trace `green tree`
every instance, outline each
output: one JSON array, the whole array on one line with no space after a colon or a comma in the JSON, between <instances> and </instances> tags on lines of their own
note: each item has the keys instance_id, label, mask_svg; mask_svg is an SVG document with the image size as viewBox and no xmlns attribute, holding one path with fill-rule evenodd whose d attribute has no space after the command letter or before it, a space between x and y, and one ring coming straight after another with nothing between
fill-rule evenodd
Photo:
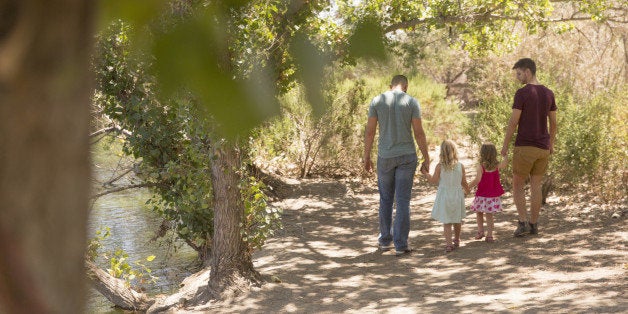
<instances>
[{"instance_id":1,"label":"green tree","mask_svg":"<svg viewBox=\"0 0 628 314\"><path fill-rule=\"evenodd\" d=\"M358 4L339 2L339 12L347 17L343 28L334 23L333 13L320 14L324 6L322 1L261 2L251 1L232 3L186 2L177 2L182 18L158 27L152 47L155 80L160 94L158 99L179 98L182 90L190 92L194 101L202 105L197 112L206 112L213 118L209 132L215 131L215 136L207 138L211 163L212 193L203 196L213 209L213 227L201 240L212 244L212 274L208 296L218 296L240 278L256 282L258 278L242 236L244 204L239 187L243 177L242 162L248 151L241 140L247 136L251 128L279 111L275 96L288 90L298 81L303 83L307 102L312 105L315 119L325 112L324 79L324 68L329 61L338 58L351 64L361 57L385 58L384 45L384 33L404 29L410 32L416 27L448 29L451 41L476 54L497 49L513 40L505 30L519 22L532 31L547 24L551 6L547 1L531 2L433 1L426 3L420 2L372 1ZM174 157L157 149L145 151L141 156L153 154L157 161L166 164ZM306 154L303 160L303 176L311 167ZM155 106L166 114L177 106ZM211 219L209 215L202 213L196 220ZM123 113L120 118L128 119L129 113ZM175 124L171 130L181 129Z\"/></svg>"}]
</instances>

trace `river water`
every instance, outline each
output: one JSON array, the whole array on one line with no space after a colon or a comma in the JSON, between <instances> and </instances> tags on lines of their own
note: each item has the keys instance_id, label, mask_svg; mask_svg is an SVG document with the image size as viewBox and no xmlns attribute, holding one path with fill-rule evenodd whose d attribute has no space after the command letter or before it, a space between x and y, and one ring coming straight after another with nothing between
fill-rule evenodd
<instances>
[{"instance_id":1,"label":"river water","mask_svg":"<svg viewBox=\"0 0 628 314\"><path fill-rule=\"evenodd\" d=\"M161 223L161 219L145 203L152 196L147 189L133 189L103 196L97 199L91 208L88 226L88 239L93 238L98 230L108 227L111 235L101 242L100 253L113 252L118 249L124 250L128 255L128 263L135 269L139 271L140 267L135 265L135 261L140 261L152 270L152 275L157 277L155 283L144 284L142 288L150 295L175 292L180 282L186 277L199 269L200 265L195 251L171 235L152 241ZM120 157L121 153L116 144L109 144L105 142L96 145L92 154L94 178L98 181L107 181L113 177L113 171L122 164L130 164L131 160ZM124 313L112 307L111 303L97 291L90 287L87 303L87 313ZM100 256L96 263L103 269L108 269L108 262ZM129 183L129 178L125 178L121 181L116 182L117 187ZM147 262L145 258L151 255L157 256L153 261Z\"/></svg>"}]
</instances>

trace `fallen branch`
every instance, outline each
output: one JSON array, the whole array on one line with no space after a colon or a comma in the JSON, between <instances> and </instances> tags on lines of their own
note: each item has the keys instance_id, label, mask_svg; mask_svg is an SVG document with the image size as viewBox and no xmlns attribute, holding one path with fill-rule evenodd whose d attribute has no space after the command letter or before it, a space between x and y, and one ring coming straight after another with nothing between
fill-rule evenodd
<instances>
[{"instance_id":1,"label":"fallen branch","mask_svg":"<svg viewBox=\"0 0 628 314\"><path fill-rule=\"evenodd\" d=\"M90 261L85 262L86 273L91 282L97 291L98 291L116 306L124 310L139 311L146 311L155 303L155 299L143 293L138 292L129 287L127 283L123 280L112 276L103 270L98 268L94 263Z\"/></svg>"}]
</instances>

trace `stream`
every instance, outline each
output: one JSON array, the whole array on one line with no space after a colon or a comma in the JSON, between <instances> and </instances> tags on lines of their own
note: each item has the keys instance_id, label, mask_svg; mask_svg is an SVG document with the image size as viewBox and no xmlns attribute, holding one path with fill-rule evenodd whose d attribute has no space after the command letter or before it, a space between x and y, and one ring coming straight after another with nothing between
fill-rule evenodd
<instances>
[{"instance_id":1,"label":"stream","mask_svg":"<svg viewBox=\"0 0 628 314\"><path fill-rule=\"evenodd\" d=\"M165 237L152 241L160 227L162 221L146 202L151 196L150 192L146 189L131 189L100 197L92 204L88 225L88 241L95 237L97 231L106 228L110 228L110 236L101 241L100 253L113 253L116 249L121 249L128 254L128 264L136 270L142 269L134 263L139 261L151 270L151 274L156 278L154 282L147 282L141 286L145 293L150 295L171 293L177 290L180 282L186 277L199 270L200 265L196 252L180 240L176 240L172 234L168 233ZM94 178L102 182L113 178L113 171L121 162L118 149L102 148L102 144L95 148L92 154ZM117 308L91 286L87 295L86 313L125 313ZM101 256L96 261L98 266L103 269L109 268L108 261ZM126 178L115 183L117 187L129 182ZM155 259L149 262L145 258L155 254Z\"/></svg>"}]
</instances>

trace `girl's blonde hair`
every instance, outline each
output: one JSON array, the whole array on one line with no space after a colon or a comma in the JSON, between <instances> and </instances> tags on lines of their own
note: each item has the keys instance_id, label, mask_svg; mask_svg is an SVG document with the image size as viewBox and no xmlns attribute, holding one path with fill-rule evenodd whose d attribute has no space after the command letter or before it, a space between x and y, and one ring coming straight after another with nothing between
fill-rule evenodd
<instances>
[{"instance_id":1,"label":"girl's blonde hair","mask_svg":"<svg viewBox=\"0 0 628 314\"><path fill-rule=\"evenodd\" d=\"M448 140L444 140L441 145L440 152L440 163L442 167L448 170L452 170L457 163L458 163L458 159L456 145L453 141Z\"/></svg>"},{"instance_id":2,"label":"girl's blonde hair","mask_svg":"<svg viewBox=\"0 0 628 314\"><path fill-rule=\"evenodd\" d=\"M486 143L481 146L480 153L480 164L487 170L493 170L498 167L499 162L497 159L497 150L494 144L490 143Z\"/></svg>"}]
</instances>

